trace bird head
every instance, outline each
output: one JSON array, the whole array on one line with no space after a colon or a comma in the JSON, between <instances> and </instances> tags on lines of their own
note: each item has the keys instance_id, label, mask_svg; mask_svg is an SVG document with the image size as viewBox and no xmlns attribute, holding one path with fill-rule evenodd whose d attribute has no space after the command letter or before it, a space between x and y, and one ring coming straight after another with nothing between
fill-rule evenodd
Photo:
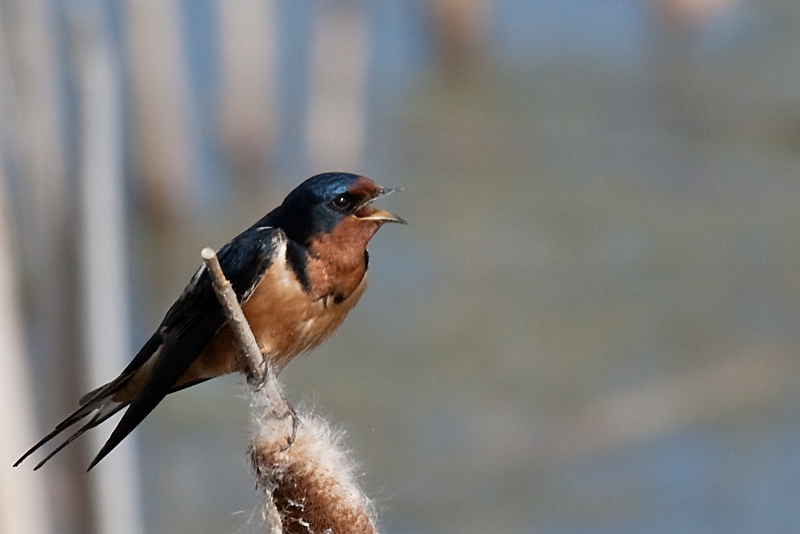
<instances>
[{"instance_id":1,"label":"bird head","mask_svg":"<svg viewBox=\"0 0 800 534\"><path fill-rule=\"evenodd\" d=\"M368 241L384 223L406 223L403 219L371 205L375 200L399 190L395 188L382 188L369 178L347 173L324 173L309 178L292 191L285 199L281 206L271 214L275 224L284 230L290 239L306 244L333 232L345 233L362 236Z\"/></svg>"}]
</instances>

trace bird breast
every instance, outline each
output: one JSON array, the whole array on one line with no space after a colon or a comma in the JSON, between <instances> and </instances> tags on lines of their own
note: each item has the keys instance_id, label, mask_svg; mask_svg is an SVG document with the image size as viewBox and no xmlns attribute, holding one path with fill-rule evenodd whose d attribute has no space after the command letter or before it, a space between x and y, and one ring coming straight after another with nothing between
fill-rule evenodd
<instances>
[{"instance_id":1,"label":"bird breast","mask_svg":"<svg viewBox=\"0 0 800 534\"><path fill-rule=\"evenodd\" d=\"M269 354L273 365L278 372L296 355L317 345L339 327L350 310L354 307L366 288L366 273L362 272L358 284L345 295L332 291L319 296L305 291L284 259L285 254L277 254L279 260L270 268L242 308L262 351Z\"/></svg>"}]
</instances>

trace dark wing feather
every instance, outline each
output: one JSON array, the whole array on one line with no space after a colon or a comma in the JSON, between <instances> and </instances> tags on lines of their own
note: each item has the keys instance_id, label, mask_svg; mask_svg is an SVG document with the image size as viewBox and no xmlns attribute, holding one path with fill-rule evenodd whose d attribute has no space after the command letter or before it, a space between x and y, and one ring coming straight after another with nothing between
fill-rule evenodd
<instances>
[{"instance_id":1,"label":"dark wing feather","mask_svg":"<svg viewBox=\"0 0 800 534\"><path fill-rule=\"evenodd\" d=\"M89 470L119 444L155 407L173 389L175 384L196 359L224 322L224 316L212 287L211 281L206 269L201 269L179 299L167 313L160 329L164 342L156 360L146 380L113 432L90 465ZM275 228L254 226L236 238L218 252L218 257L224 273L231 283L239 301L243 303L275 260L280 240L284 239L283 233Z\"/></svg>"}]
</instances>

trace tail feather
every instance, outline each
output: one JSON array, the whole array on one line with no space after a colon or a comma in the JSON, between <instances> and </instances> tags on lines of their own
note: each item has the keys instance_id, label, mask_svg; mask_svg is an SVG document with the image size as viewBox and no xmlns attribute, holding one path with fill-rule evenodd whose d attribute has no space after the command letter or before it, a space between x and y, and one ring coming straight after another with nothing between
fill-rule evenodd
<instances>
[{"instance_id":1,"label":"tail feather","mask_svg":"<svg viewBox=\"0 0 800 534\"><path fill-rule=\"evenodd\" d=\"M99 398L103 397L115 386L119 379L113 381L97 388L81 396L78 402L79 406L83 406L92 402Z\"/></svg>"},{"instance_id":2,"label":"tail feather","mask_svg":"<svg viewBox=\"0 0 800 534\"><path fill-rule=\"evenodd\" d=\"M74 424L89 415L97 407L90 404L84 404L64 420L55 427L55 429L45 436L25 453L14 463L14 467L16 467L24 461L29 456L40 448L49 441Z\"/></svg>"},{"instance_id":3,"label":"tail feather","mask_svg":"<svg viewBox=\"0 0 800 534\"><path fill-rule=\"evenodd\" d=\"M89 422L78 430L51 452L40 462L35 466L34 470L39 469L52 457L88 430L98 426L130 404L129 402L121 402L113 401L112 397L126 382L120 377L84 395L79 401L80 407L63 421L56 426L53 430L27 451L14 463L14 467L18 466L28 457L54 438L91 414L96 410L98 411ZM204 382L210 378L202 378L172 388L168 393L172 393L195 385ZM92 463L92 467L98 462L99 458ZM110 448L104 452L110 452Z\"/></svg>"},{"instance_id":4,"label":"tail feather","mask_svg":"<svg viewBox=\"0 0 800 534\"><path fill-rule=\"evenodd\" d=\"M118 378L94 390L81 398L79 408L61 422L48 434L27 451L14 463L14 467L18 466L28 457L54 438L83 419L92 414L96 410L100 410L89 423L74 434L64 443L37 465L35 469L39 468L57 452L87 430L96 426L128 404L126 403L117 403L111 400L111 396L124 384L126 380L119 380L124 377ZM108 405L113 405L113 413L108 413L106 409Z\"/></svg>"},{"instance_id":5,"label":"tail feather","mask_svg":"<svg viewBox=\"0 0 800 534\"><path fill-rule=\"evenodd\" d=\"M99 410L90 421L74 433L66 440L59 445L34 467L34 471L40 468L50 459L73 441L79 437L88 430L97 426L118 412L128 404L114 402L109 400L107 403L101 406ZM22 461L23 457L18 462Z\"/></svg>"}]
</instances>

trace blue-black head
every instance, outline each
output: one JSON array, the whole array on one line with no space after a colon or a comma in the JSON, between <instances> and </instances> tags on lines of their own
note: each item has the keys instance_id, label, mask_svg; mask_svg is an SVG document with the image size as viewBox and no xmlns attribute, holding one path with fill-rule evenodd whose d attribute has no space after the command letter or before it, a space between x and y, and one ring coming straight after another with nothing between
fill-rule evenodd
<instances>
[{"instance_id":1,"label":"blue-black head","mask_svg":"<svg viewBox=\"0 0 800 534\"><path fill-rule=\"evenodd\" d=\"M383 224L389 222L406 223L403 219L371 206L372 201L399 189L383 188L368 178L348 173L335 172L320 174L309 178L289 193L281 205L269 214L270 223L283 229L289 238L305 245L315 238L331 232L340 223L345 220L352 225L361 224L374 227L373 233Z\"/></svg>"}]
</instances>

